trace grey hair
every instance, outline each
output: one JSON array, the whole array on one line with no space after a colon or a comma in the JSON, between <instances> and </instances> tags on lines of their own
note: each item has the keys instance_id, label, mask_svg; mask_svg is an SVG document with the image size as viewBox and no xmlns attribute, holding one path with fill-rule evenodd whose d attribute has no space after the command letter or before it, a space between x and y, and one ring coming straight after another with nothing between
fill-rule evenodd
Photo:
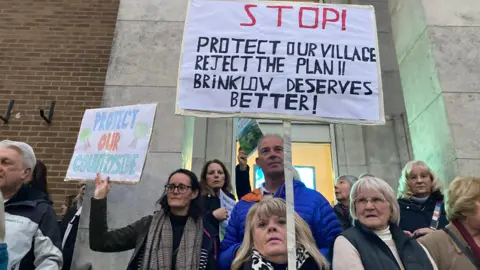
<instances>
[{"instance_id":1,"label":"grey hair","mask_svg":"<svg viewBox=\"0 0 480 270\"><path fill-rule=\"evenodd\" d=\"M353 220L357 220L355 201L359 193L363 190L370 190L378 192L382 195L389 205L390 207L390 215L389 222L399 225L400 219L400 209L396 197L395 192L392 188L387 182L382 179L373 177L364 177L355 183L351 189L350 198L350 214Z\"/></svg>"},{"instance_id":2,"label":"grey hair","mask_svg":"<svg viewBox=\"0 0 480 270\"><path fill-rule=\"evenodd\" d=\"M267 137L275 137L283 141L284 139L281 135L277 134L264 134L258 141L257 146L259 146L262 141Z\"/></svg>"},{"instance_id":3,"label":"grey hair","mask_svg":"<svg viewBox=\"0 0 480 270\"><path fill-rule=\"evenodd\" d=\"M358 179L356 176L350 175L343 175L339 176L335 181L335 185L336 184L342 179L343 179L349 182L350 186L354 186L352 185L359 180Z\"/></svg>"},{"instance_id":4,"label":"grey hair","mask_svg":"<svg viewBox=\"0 0 480 270\"><path fill-rule=\"evenodd\" d=\"M358 178L360 179L366 177L375 177L373 174L369 173L365 173L361 174Z\"/></svg>"},{"instance_id":5,"label":"grey hair","mask_svg":"<svg viewBox=\"0 0 480 270\"><path fill-rule=\"evenodd\" d=\"M267 137L274 137L279 139L283 141L284 140L283 137L277 134L266 134L260 138L258 142L257 147L258 147L263 140L264 139ZM297 170L292 166L291 165L291 169L293 174L293 179L296 180L300 180L300 176Z\"/></svg>"},{"instance_id":6,"label":"grey hair","mask_svg":"<svg viewBox=\"0 0 480 270\"><path fill-rule=\"evenodd\" d=\"M2 140L4 141L0 141L0 148L8 148L18 150L22 153L24 162L27 166L27 168L29 168L33 170L36 164L36 159L35 154L33 149L29 144L22 142L7 140Z\"/></svg>"}]
</instances>

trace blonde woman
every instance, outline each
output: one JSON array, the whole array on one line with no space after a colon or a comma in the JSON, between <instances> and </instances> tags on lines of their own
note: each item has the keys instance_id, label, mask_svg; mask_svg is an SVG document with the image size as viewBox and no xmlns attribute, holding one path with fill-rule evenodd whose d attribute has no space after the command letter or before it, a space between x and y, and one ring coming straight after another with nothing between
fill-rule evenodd
<instances>
[{"instance_id":1,"label":"blonde woman","mask_svg":"<svg viewBox=\"0 0 480 270\"><path fill-rule=\"evenodd\" d=\"M268 270L287 269L288 259L286 223L286 203L283 199L277 198L270 198L261 201L250 208L246 221L246 227L243 241L237 252L231 268L233 270L250 270L263 269ZM299 215L295 213L295 221L297 253L297 269L306 270L329 269L328 262L320 253L308 225Z\"/></svg>"},{"instance_id":2,"label":"blonde woman","mask_svg":"<svg viewBox=\"0 0 480 270\"><path fill-rule=\"evenodd\" d=\"M422 161L410 161L405 166L399 181L399 186L397 194L400 207L400 228L406 232L410 236L417 238L439 229L444 228L448 223L444 208L444 198L441 186L441 182L428 165Z\"/></svg>"},{"instance_id":3,"label":"blonde woman","mask_svg":"<svg viewBox=\"0 0 480 270\"><path fill-rule=\"evenodd\" d=\"M382 179L370 177L364 177L353 185L350 195L350 213L354 222L354 226L345 231L335 240L333 248L333 270L436 270L437 268L433 260L425 249L415 240L407 236L398 226L400 218L399 209L394 190Z\"/></svg>"},{"instance_id":4,"label":"blonde woman","mask_svg":"<svg viewBox=\"0 0 480 270\"><path fill-rule=\"evenodd\" d=\"M427 248L437 264L440 270L471 270L480 269L480 178L474 177L457 177L450 185L446 200L446 209L447 217L450 222L443 230L438 230L419 239L420 242Z\"/></svg>"}]
</instances>

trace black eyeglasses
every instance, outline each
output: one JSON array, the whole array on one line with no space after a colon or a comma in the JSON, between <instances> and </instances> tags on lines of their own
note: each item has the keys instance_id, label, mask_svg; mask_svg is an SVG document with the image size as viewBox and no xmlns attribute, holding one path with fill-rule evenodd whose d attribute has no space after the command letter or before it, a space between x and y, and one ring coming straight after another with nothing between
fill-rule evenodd
<instances>
[{"instance_id":1,"label":"black eyeglasses","mask_svg":"<svg viewBox=\"0 0 480 270\"><path fill-rule=\"evenodd\" d=\"M165 188L169 193L173 193L177 188L178 193L182 194L186 192L192 186L187 186L182 184L178 185L171 184L167 184L166 186L165 184Z\"/></svg>"}]
</instances>

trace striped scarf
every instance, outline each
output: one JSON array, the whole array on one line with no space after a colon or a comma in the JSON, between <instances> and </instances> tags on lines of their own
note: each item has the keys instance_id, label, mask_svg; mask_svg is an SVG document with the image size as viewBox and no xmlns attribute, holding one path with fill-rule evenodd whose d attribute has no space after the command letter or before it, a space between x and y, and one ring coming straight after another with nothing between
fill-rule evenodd
<instances>
[{"instance_id":1,"label":"striped scarf","mask_svg":"<svg viewBox=\"0 0 480 270\"><path fill-rule=\"evenodd\" d=\"M143 259L141 270L171 270L172 253L173 245L173 232L169 216L160 211L154 214L148 233L145 248L145 254ZM203 222L200 217L196 222L193 218L189 217L185 226L181 241L177 250L176 263L176 269L189 270L195 270L199 269L200 257L200 253L203 236Z\"/></svg>"}]
</instances>

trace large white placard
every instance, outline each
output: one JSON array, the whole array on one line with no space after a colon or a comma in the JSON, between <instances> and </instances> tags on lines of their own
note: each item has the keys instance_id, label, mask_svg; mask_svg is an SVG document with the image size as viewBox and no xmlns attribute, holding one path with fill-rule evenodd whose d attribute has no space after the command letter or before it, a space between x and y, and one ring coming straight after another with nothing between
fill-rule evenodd
<instances>
[{"instance_id":1,"label":"large white placard","mask_svg":"<svg viewBox=\"0 0 480 270\"><path fill-rule=\"evenodd\" d=\"M111 181L125 183L135 183L140 181L149 145L153 127L157 104L138 105L95 109L86 110L84 114L74 152L67 173L65 180L94 180L97 172L104 176L109 176Z\"/></svg>"},{"instance_id":2,"label":"large white placard","mask_svg":"<svg viewBox=\"0 0 480 270\"><path fill-rule=\"evenodd\" d=\"M177 93L177 114L202 116L268 118L376 124L384 123L383 103L380 66L374 9L370 6L332 5L310 3L278 2L190 0L188 15L184 35Z\"/></svg>"}]
</instances>

